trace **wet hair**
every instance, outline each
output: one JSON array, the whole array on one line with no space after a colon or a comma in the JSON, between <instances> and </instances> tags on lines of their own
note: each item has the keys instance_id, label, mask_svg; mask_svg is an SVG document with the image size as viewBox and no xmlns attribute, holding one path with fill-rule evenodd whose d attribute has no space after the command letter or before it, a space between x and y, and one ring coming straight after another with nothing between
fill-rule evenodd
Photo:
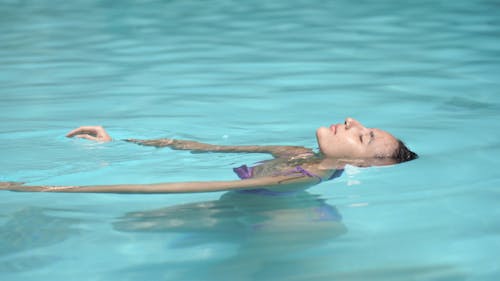
<instances>
[{"instance_id":1,"label":"wet hair","mask_svg":"<svg viewBox=\"0 0 500 281\"><path fill-rule=\"evenodd\" d=\"M393 159L397 162L395 163L400 163L413 160L418 158L418 155L414 152L409 149L401 140L398 140L398 145L391 157Z\"/></svg>"}]
</instances>

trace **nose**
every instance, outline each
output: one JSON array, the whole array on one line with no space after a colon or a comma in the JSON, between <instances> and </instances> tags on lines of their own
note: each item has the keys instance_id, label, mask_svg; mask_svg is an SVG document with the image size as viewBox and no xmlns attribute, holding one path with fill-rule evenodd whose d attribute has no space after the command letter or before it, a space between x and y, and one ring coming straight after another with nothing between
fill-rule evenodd
<instances>
[{"instance_id":1,"label":"nose","mask_svg":"<svg viewBox=\"0 0 500 281\"><path fill-rule=\"evenodd\" d=\"M346 130L347 129L356 128L361 129L365 128L364 127L360 122L352 118L349 117L345 119Z\"/></svg>"}]
</instances>

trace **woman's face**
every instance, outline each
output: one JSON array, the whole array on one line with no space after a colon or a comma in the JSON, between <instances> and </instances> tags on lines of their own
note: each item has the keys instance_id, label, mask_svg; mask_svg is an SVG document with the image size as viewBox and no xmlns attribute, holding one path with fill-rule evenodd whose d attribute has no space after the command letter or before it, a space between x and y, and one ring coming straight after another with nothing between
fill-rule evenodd
<instances>
[{"instance_id":1,"label":"woman's face","mask_svg":"<svg viewBox=\"0 0 500 281\"><path fill-rule=\"evenodd\" d=\"M323 127L318 128L316 134L320 150L325 156L336 158L363 158L386 157L391 156L398 146L398 142L396 138L390 134L382 130L373 128L366 128L356 120L351 118L347 118L344 124L333 124L329 128Z\"/></svg>"}]
</instances>

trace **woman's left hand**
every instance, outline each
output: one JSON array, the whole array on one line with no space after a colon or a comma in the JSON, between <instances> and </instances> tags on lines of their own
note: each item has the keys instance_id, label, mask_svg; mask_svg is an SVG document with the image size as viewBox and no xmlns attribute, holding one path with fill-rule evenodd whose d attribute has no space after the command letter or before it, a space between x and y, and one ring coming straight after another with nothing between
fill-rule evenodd
<instances>
[{"instance_id":1,"label":"woman's left hand","mask_svg":"<svg viewBox=\"0 0 500 281\"><path fill-rule=\"evenodd\" d=\"M112 139L106 131L102 126L82 126L80 127L75 129L69 132L66 136L66 137L71 138L73 137L82 138L94 141L103 142L108 142L112 140Z\"/></svg>"}]
</instances>

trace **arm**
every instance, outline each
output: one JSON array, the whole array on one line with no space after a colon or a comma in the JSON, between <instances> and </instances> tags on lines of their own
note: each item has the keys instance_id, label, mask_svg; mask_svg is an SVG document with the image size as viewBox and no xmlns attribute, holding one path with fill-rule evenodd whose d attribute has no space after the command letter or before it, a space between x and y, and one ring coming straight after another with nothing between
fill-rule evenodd
<instances>
[{"instance_id":1,"label":"arm","mask_svg":"<svg viewBox=\"0 0 500 281\"><path fill-rule=\"evenodd\" d=\"M207 152L241 153L266 153L271 154L275 157L278 157L308 153L313 153L312 150L299 146L265 146L251 145L235 146L215 145L186 140L165 139L149 140L144 140L128 139L127 141L146 146L165 147L169 147L176 150L189 150L194 153Z\"/></svg>"},{"instance_id":2,"label":"arm","mask_svg":"<svg viewBox=\"0 0 500 281\"><path fill-rule=\"evenodd\" d=\"M284 191L292 189L303 188L317 184L317 180L313 178L302 175L292 175L290 176L271 176L253 179L230 181L194 182L164 183L150 184L101 185L89 186L28 186L21 183L9 182L0 182L0 190L4 190L24 192L52 192L75 193L116 193L141 194L178 193L214 192L221 191L240 190L262 188L280 189Z\"/></svg>"},{"instance_id":3,"label":"arm","mask_svg":"<svg viewBox=\"0 0 500 281\"><path fill-rule=\"evenodd\" d=\"M164 139L150 140L127 139L126 141L146 146L167 147L178 150L189 150L195 153L206 152L244 153L266 153L271 154L275 157L279 157L309 153L313 153L313 150L298 146L259 146L255 145L235 146L230 146L214 145L185 140ZM73 137L82 138L94 141L108 142L112 140L111 138L102 126L83 126L73 130L67 134L67 137Z\"/></svg>"}]
</instances>

